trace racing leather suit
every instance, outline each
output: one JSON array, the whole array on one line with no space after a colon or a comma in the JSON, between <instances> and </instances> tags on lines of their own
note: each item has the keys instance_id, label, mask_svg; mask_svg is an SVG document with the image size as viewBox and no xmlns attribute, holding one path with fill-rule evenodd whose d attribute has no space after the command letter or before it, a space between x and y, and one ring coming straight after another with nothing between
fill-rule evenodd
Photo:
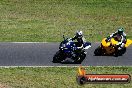
<instances>
[{"instance_id":1,"label":"racing leather suit","mask_svg":"<svg viewBox=\"0 0 132 88\"><path fill-rule=\"evenodd\" d=\"M73 40L77 40L76 45L77 45L77 49L80 49L85 48L83 46L85 41L86 42L84 37L83 36L81 37L75 36L71 39Z\"/></svg>"},{"instance_id":2,"label":"racing leather suit","mask_svg":"<svg viewBox=\"0 0 132 88\"><path fill-rule=\"evenodd\" d=\"M117 31L114 33L113 33L109 36L107 38L108 41L112 38L118 35L118 36L122 37L121 38L118 44L117 43L118 49L119 50L120 50L125 46L126 42L126 34L124 32L121 34L117 33L119 32Z\"/></svg>"}]
</instances>

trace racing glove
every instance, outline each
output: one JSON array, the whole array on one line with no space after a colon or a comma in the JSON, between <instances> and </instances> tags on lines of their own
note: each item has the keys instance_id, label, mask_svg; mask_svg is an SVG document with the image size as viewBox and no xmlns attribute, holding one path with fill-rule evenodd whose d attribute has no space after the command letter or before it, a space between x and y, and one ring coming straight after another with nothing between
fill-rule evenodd
<instances>
[{"instance_id":1,"label":"racing glove","mask_svg":"<svg viewBox=\"0 0 132 88\"><path fill-rule=\"evenodd\" d=\"M122 43L120 42L116 44L119 48L120 47Z\"/></svg>"},{"instance_id":2,"label":"racing glove","mask_svg":"<svg viewBox=\"0 0 132 88\"><path fill-rule=\"evenodd\" d=\"M106 37L108 38L104 41L109 42L111 38L110 37Z\"/></svg>"}]
</instances>

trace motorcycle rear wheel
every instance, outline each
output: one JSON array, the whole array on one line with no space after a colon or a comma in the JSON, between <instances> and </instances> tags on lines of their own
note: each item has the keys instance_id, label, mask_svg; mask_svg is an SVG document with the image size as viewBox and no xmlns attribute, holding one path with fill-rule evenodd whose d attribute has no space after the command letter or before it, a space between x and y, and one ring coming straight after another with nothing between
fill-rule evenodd
<instances>
[{"instance_id":1,"label":"motorcycle rear wheel","mask_svg":"<svg viewBox=\"0 0 132 88\"><path fill-rule=\"evenodd\" d=\"M118 51L117 51L115 56L118 57L116 56L121 56L126 52L126 48L124 48L122 49Z\"/></svg>"},{"instance_id":2,"label":"motorcycle rear wheel","mask_svg":"<svg viewBox=\"0 0 132 88\"><path fill-rule=\"evenodd\" d=\"M79 64L81 64L84 59L85 59L86 55L83 51L81 54L76 56L75 59L74 63Z\"/></svg>"}]
</instances>

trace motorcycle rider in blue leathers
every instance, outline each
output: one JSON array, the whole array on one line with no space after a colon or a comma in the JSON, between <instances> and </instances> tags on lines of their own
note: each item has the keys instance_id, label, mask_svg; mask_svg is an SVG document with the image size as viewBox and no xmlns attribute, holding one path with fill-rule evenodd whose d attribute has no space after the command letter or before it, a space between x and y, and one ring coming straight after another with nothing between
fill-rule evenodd
<instances>
[{"instance_id":1,"label":"motorcycle rider in blue leathers","mask_svg":"<svg viewBox=\"0 0 132 88\"><path fill-rule=\"evenodd\" d=\"M76 48L75 46L73 50L75 54L76 55L72 57L72 61L73 59L75 61L77 57L78 57L80 53L78 52L84 49L84 43L86 42L84 37L83 36L83 32L81 31L77 31L75 35L72 39L73 40L77 40L77 42L75 42ZM85 52L84 52L85 54L87 53Z\"/></svg>"},{"instance_id":2,"label":"motorcycle rider in blue leathers","mask_svg":"<svg viewBox=\"0 0 132 88\"><path fill-rule=\"evenodd\" d=\"M122 48L125 46L127 38L126 40L126 34L124 33L124 29L123 28L119 28L116 32L111 34L111 35L107 37L106 41L110 41L111 38L116 37L116 36L121 38L122 39L118 40L119 43L117 45L118 50L124 49Z\"/></svg>"},{"instance_id":3,"label":"motorcycle rider in blue leathers","mask_svg":"<svg viewBox=\"0 0 132 88\"><path fill-rule=\"evenodd\" d=\"M75 42L77 47L76 47L75 51L77 49L83 49L84 47L83 46L85 42L86 42L84 37L83 36L83 32L81 31L77 31L76 34L72 39L73 40L77 40L77 42Z\"/></svg>"}]
</instances>

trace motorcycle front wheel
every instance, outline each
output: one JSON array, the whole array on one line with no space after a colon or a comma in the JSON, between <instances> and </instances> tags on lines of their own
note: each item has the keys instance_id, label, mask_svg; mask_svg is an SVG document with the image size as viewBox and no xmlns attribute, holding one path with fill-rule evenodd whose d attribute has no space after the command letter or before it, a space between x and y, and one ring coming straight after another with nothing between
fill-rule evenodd
<instances>
[{"instance_id":1,"label":"motorcycle front wheel","mask_svg":"<svg viewBox=\"0 0 132 88\"><path fill-rule=\"evenodd\" d=\"M95 49L94 54L96 56L101 56L102 54L102 50L100 46L99 47Z\"/></svg>"},{"instance_id":2,"label":"motorcycle front wheel","mask_svg":"<svg viewBox=\"0 0 132 88\"><path fill-rule=\"evenodd\" d=\"M64 59L62 51L58 50L60 51L57 51L53 58L53 61L51 62L56 63L62 63L60 62L64 60Z\"/></svg>"}]
</instances>

